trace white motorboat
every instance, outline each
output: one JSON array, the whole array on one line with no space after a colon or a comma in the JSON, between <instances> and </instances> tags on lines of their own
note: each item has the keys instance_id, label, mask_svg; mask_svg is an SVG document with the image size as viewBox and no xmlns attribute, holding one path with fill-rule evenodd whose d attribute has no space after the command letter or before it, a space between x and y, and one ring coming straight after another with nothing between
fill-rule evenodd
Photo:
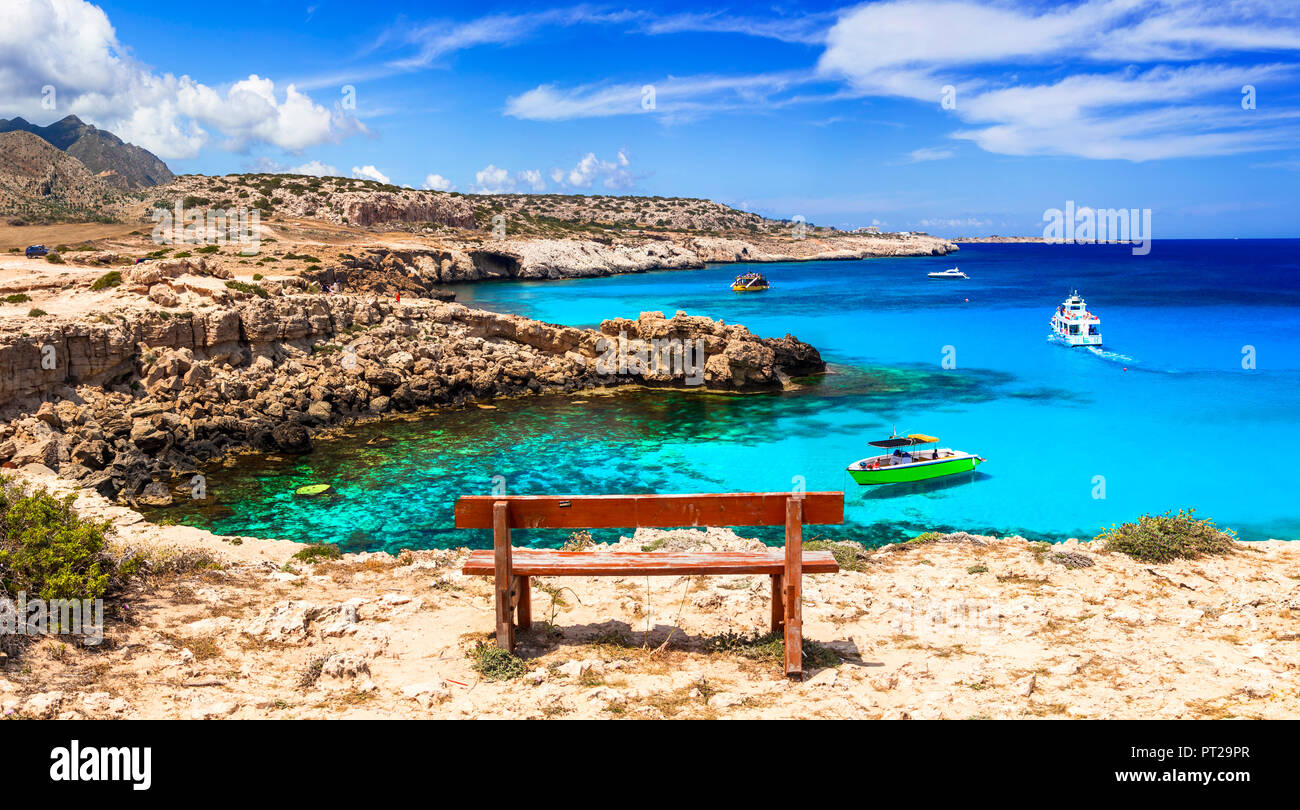
<instances>
[{"instance_id":1,"label":"white motorboat","mask_svg":"<svg viewBox=\"0 0 1300 810\"><path fill-rule=\"evenodd\" d=\"M970 277L955 267L948 270L928 273L928 277L932 279L967 279Z\"/></svg>"},{"instance_id":2,"label":"white motorboat","mask_svg":"<svg viewBox=\"0 0 1300 810\"><path fill-rule=\"evenodd\" d=\"M1076 291L1072 291L1071 295L1061 304L1053 315L1050 322L1053 339L1073 347L1086 346L1102 346L1102 339L1099 317L1087 310L1086 302Z\"/></svg>"}]
</instances>

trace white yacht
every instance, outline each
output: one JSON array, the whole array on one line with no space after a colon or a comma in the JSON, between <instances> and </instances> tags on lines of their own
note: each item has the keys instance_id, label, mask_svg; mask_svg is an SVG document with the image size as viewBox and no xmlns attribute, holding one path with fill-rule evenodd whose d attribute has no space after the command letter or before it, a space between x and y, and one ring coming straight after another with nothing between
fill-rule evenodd
<instances>
[{"instance_id":1,"label":"white yacht","mask_svg":"<svg viewBox=\"0 0 1300 810\"><path fill-rule=\"evenodd\" d=\"M928 277L932 279L967 279L970 277L955 267L944 271L928 273Z\"/></svg>"},{"instance_id":2,"label":"white yacht","mask_svg":"<svg viewBox=\"0 0 1300 810\"><path fill-rule=\"evenodd\" d=\"M1087 310L1086 302L1076 291L1072 291L1071 295L1061 304L1053 315L1050 324L1053 338L1070 346L1102 346L1102 338L1099 317Z\"/></svg>"}]
</instances>

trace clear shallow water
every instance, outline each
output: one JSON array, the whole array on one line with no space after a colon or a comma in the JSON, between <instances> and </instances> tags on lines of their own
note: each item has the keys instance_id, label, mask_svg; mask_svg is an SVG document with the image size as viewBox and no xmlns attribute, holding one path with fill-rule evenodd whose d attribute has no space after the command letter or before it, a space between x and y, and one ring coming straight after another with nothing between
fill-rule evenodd
<instances>
[{"instance_id":1,"label":"clear shallow water","mask_svg":"<svg viewBox=\"0 0 1300 810\"><path fill-rule=\"evenodd\" d=\"M739 397L670 392L525 400L437 415L420 421L367 425L301 459L248 461L208 476L214 504L175 507L173 517L222 532L339 543L350 549L448 546L487 540L450 529L455 495L490 492L492 475L504 475L510 493L784 490L800 475L809 489L844 489L847 526L826 529L826 534L886 543L928 529L961 529L1053 539L1092 535L1104 526L1147 512L1190 506L1250 539L1300 538L1296 458L1300 458L1300 415L1295 406L1300 355L1300 241L1157 241L1148 257L1134 257L1127 246L969 245L947 258L763 265L774 289L764 294L736 295L726 288L741 266L580 280L466 285L455 290L465 303L572 325L594 325L604 318L678 309L744 324L762 336L792 334L819 347L833 369L793 394ZM865 441L887 435L894 424L900 432L925 432L989 459L977 474L894 488L860 488L843 472L846 464L869 453ZM1073 285L1102 318L1105 350L1070 349L1048 342L1048 317ZM294 498L293 489L316 481L334 484L335 494L321 499ZM970 281L930 281L924 273L958 265ZM1242 369L1243 346L1255 347L1257 369ZM561 538L536 532L528 541L546 545ZM946 346L957 368L942 368Z\"/></svg>"}]
</instances>

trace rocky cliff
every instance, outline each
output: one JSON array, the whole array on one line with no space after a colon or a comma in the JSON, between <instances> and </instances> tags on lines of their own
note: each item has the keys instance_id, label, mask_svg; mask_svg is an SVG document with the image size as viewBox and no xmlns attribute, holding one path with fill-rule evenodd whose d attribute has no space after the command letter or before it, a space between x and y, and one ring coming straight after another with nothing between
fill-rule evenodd
<instances>
[{"instance_id":1,"label":"rocky cliff","mask_svg":"<svg viewBox=\"0 0 1300 810\"><path fill-rule=\"evenodd\" d=\"M326 285L340 279L351 290L391 293L405 292L429 294L439 285L491 280L583 278L660 270L698 269L709 263L826 261L896 256L941 255L957 250L957 246L938 238L920 235L899 238L863 237L810 238L802 240L753 240L707 237L672 239L639 238L623 241L580 239L518 239L482 240L439 249L369 247L359 255L340 255L338 265L325 264L324 269L312 272L309 277Z\"/></svg>"},{"instance_id":2,"label":"rocky cliff","mask_svg":"<svg viewBox=\"0 0 1300 810\"><path fill-rule=\"evenodd\" d=\"M759 339L743 327L679 314L668 320L660 312L606 322L600 331L577 329L427 300L401 305L365 296L299 295L289 288L284 296L264 298L252 291L226 290L230 302L182 314L158 309L122 309L88 319L50 318L31 323L0 325L0 414L0 464L17 467L38 463L109 497L169 503L172 478L192 473L199 463L241 446L283 452L309 452L313 432L340 421L493 398L634 384L655 387L699 387L714 391L780 390L790 378L824 369L817 350L792 338ZM163 272L147 288L150 296L186 282ZM613 356L651 358L675 351L679 362L618 362Z\"/></svg>"}]
</instances>

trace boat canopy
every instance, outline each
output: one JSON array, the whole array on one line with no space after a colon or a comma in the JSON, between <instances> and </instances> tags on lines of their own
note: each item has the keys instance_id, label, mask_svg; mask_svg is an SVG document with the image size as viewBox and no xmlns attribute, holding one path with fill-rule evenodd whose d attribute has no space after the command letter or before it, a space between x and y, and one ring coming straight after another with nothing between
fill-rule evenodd
<instances>
[{"instance_id":1,"label":"boat canopy","mask_svg":"<svg viewBox=\"0 0 1300 810\"><path fill-rule=\"evenodd\" d=\"M889 439L869 442L870 446L889 449L892 448L939 442L938 438L923 434L911 434L905 437L893 437Z\"/></svg>"},{"instance_id":2,"label":"boat canopy","mask_svg":"<svg viewBox=\"0 0 1300 810\"><path fill-rule=\"evenodd\" d=\"M893 448L905 446L909 446L918 443L909 438L903 437L869 442L869 445L882 448Z\"/></svg>"}]
</instances>

